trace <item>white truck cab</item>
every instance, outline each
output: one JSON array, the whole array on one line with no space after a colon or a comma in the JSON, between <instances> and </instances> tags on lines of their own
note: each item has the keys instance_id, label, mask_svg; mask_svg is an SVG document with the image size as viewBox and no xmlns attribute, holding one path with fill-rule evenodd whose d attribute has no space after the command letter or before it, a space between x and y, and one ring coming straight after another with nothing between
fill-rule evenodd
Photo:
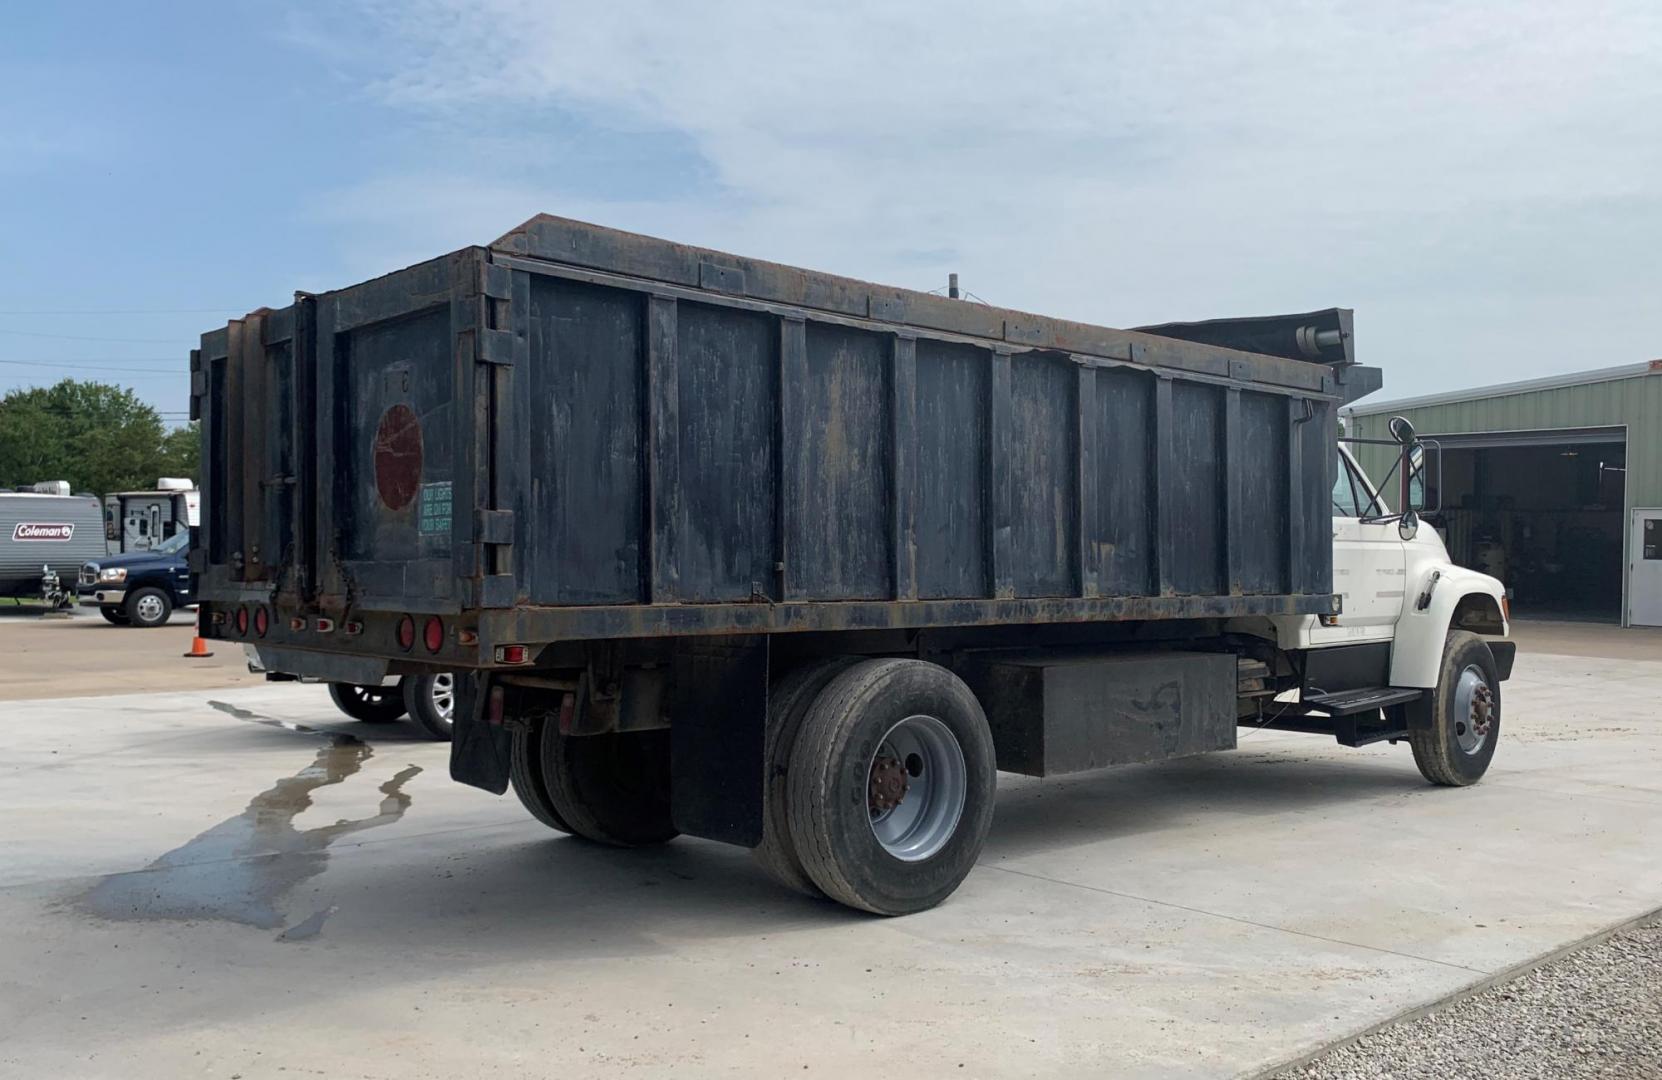
<instances>
[{"instance_id":1,"label":"white truck cab","mask_svg":"<svg viewBox=\"0 0 1662 1080\"><path fill-rule=\"evenodd\" d=\"M1399 480L1394 501L1368 476L1345 445L1338 448L1332 497L1333 583L1341 605L1336 614L1269 618L1276 645L1300 679L1295 703L1257 706L1262 723L1243 718L1243 724L1332 733L1345 745L1408 739L1424 775L1435 783L1462 785L1474 782L1486 771L1499 738L1500 684L1510 676L1514 656L1504 584L1496 578L1453 564L1437 531L1419 521L1423 488L1420 478L1427 452L1404 419L1395 418L1392 429L1401 452L1391 474Z\"/></svg>"}]
</instances>

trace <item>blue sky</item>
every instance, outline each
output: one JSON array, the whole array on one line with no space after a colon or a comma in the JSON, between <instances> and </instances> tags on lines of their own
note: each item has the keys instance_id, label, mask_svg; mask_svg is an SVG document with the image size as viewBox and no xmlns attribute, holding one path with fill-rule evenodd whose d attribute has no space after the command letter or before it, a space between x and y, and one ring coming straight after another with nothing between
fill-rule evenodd
<instances>
[{"instance_id":1,"label":"blue sky","mask_svg":"<svg viewBox=\"0 0 1662 1080\"><path fill-rule=\"evenodd\" d=\"M771 3L571 5L530 0L400 2L27 5L7 11L0 61L0 390L75 374L128 383L171 416L186 409L185 355L199 332L256 306L284 304L295 289L334 288L467 243L485 242L540 210L901 285L935 288L955 269L975 293L997 303L1113 325L1354 305L1362 358L1385 367L1388 397L1643 360L1662 355L1662 261L1654 255L1662 219L1662 23L1653 2L1328 5L1034 3L1018 23L1001 6Z\"/></svg>"}]
</instances>

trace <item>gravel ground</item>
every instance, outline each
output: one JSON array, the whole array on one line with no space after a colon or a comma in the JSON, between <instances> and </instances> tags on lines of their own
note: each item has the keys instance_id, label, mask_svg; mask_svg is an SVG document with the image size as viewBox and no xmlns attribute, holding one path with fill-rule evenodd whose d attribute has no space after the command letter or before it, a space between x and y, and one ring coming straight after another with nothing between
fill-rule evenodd
<instances>
[{"instance_id":1,"label":"gravel ground","mask_svg":"<svg viewBox=\"0 0 1662 1080\"><path fill-rule=\"evenodd\" d=\"M1387 1028L1302 1066L1279 1074L1277 1080L1363 1080L1545 1078L1591 1077L1654 1080L1662 1075L1662 920L1616 935L1421 1018Z\"/></svg>"}]
</instances>

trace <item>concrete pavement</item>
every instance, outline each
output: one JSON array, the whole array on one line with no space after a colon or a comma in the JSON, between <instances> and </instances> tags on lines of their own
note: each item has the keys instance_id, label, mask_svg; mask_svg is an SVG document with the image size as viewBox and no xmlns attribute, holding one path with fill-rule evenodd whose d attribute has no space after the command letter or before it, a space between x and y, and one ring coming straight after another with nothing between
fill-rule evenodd
<instances>
[{"instance_id":1,"label":"concrete pavement","mask_svg":"<svg viewBox=\"0 0 1662 1080\"><path fill-rule=\"evenodd\" d=\"M41 606L0 606L0 701L103 695L118 692L266 685L262 677L249 675L242 648L219 642L210 646L214 657L178 663L194 637L194 610L175 611L167 626L147 629L111 625L91 606L81 606L69 614L45 614Z\"/></svg>"},{"instance_id":2,"label":"concrete pavement","mask_svg":"<svg viewBox=\"0 0 1662 1080\"><path fill-rule=\"evenodd\" d=\"M128 1077L342 1075L411 1078L511 1069L526 1076L722 1075L1231 1076L1259 1070L1662 903L1661 661L1524 652L1506 692L1504 738L1490 777L1472 790L1436 790L1422 783L1404 746L1346 750L1318 737L1244 732L1240 751L1043 783L1003 776L995 829L979 867L943 908L903 919L877 921L773 887L739 850L685 838L656 851L610 852L549 833L516 805L447 780L444 747L417 739L411 725L370 728L335 715L322 689L291 684L0 705L0 1074Z\"/></svg>"}]
</instances>

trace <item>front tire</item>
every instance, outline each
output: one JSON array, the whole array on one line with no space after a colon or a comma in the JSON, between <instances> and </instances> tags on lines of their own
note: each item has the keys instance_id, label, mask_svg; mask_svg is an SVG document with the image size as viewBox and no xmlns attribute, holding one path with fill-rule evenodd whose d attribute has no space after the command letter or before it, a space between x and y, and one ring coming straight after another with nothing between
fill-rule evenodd
<instances>
[{"instance_id":1,"label":"front tire","mask_svg":"<svg viewBox=\"0 0 1662 1080\"><path fill-rule=\"evenodd\" d=\"M1417 767L1429 782L1443 786L1466 786L1477 782L1487 771L1496 749L1501 729L1501 684L1489 646L1477 635L1464 631L1451 631L1447 638L1437 685L1424 700L1414 705L1409 712L1410 742Z\"/></svg>"},{"instance_id":2,"label":"front tire","mask_svg":"<svg viewBox=\"0 0 1662 1080\"><path fill-rule=\"evenodd\" d=\"M402 693L399 686L388 687L337 683L330 683L329 689L330 696L339 710L350 718L367 723L389 723L399 720L405 713L405 705Z\"/></svg>"},{"instance_id":3,"label":"front tire","mask_svg":"<svg viewBox=\"0 0 1662 1080\"><path fill-rule=\"evenodd\" d=\"M964 682L942 667L918 660L882 659L861 662L834 677L808 709L793 747L787 780L790 832L806 874L827 896L851 907L884 915L908 914L934 907L952 893L975 865L992 820L997 768L991 734L982 708Z\"/></svg>"},{"instance_id":4,"label":"front tire","mask_svg":"<svg viewBox=\"0 0 1662 1080\"><path fill-rule=\"evenodd\" d=\"M451 741L453 734L453 718L455 698L455 677L452 672L404 677L401 681L402 697L409 716L434 740Z\"/></svg>"},{"instance_id":5,"label":"front tire","mask_svg":"<svg viewBox=\"0 0 1662 1080\"><path fill-rule=\"evenodd\" d=\"M126 613L122 608L111 605L100 605L98 609L103 618L113 625L124 626L130 625L130 621Z\"/></svg>"},{"instance_id":6,"label":"front tire","mask_svg":"<svg viewBox=\"0 0 1662 1080\"><path fill-rule=\"evenodd\" d=\"M153 628L167 624L174 605L165 591L152 587L144 587L128 595L125 600L124 611L130 625L143 628Z\"/></svg>"}]
</instances>

